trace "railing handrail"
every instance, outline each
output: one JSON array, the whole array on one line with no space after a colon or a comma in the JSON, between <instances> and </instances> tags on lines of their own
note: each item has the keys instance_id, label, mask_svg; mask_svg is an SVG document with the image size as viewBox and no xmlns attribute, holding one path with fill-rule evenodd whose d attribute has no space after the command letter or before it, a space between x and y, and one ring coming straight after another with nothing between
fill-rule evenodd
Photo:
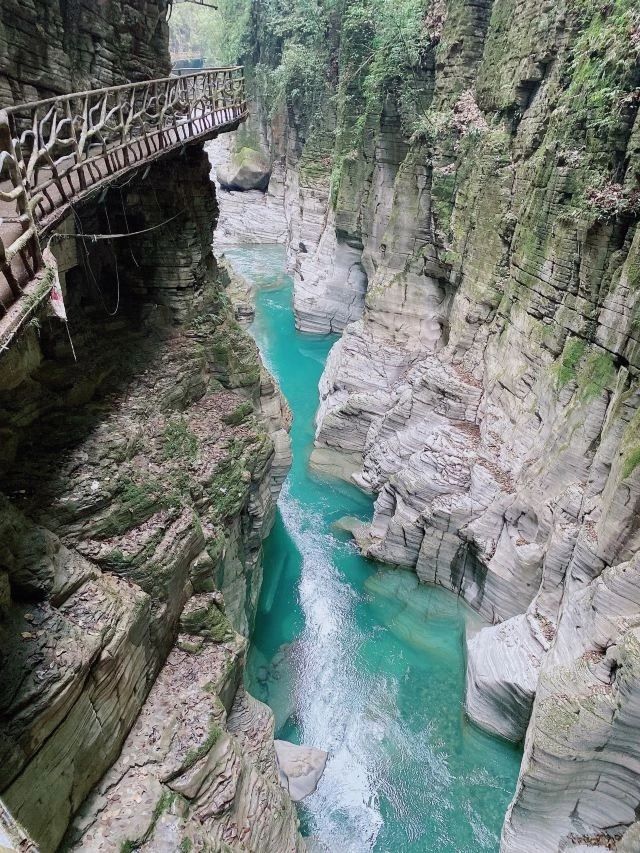
<instances>
[{"instance_id":1,"label":"railing handrail","mask_svg":"<svg viewBox=\"0 0 640 853\"><path fill-rule=\"evenodd\" d=\"M0 232L0 268L16 300L21 296L24 274L30 282L44 266L40 240L60 222L72 204L145 162L150 162L197 139L205 139L236 128L248 115L243 66L235 66L193 70L189 73L66 94L0 109L0 202L16 206L16 217L6 217L7 231Z\"/></svg>"},{"instance_id":2,"label":"railing handrail","mask_svg":"<svg viewBox=\"0 0 640 853\"><path fill-rule=\"evenodd\" d=\"M54 104L61 101L71 100L91 95L99 95L131 89L143 88L153 84L169 83L176 80L175 74L166 77L141 81L96 89L91 89L70 93L65 93L42 100L26 102L3 108L8 116L24 110L38 108ZM195 69L189 73L180 75L181 79L192 77L196 77L212 73L231 73L244 70L242 66L220 67ZM245 80L244 76L236 78L235 82L240 82Z\"/></svg>"}]
</instances>

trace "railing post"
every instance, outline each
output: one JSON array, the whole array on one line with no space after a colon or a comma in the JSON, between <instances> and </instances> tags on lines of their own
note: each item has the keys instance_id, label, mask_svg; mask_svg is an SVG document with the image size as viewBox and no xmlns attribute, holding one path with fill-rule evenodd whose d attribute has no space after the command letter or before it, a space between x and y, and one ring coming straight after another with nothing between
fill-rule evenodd
<instances>
[{"instance_id":1,"label":"railing post","mask_svg":"<svg viewBox=\"0 0 640 853\"><path fill-rule=\"evenodd\" d=\"M26 178L26 171L20 150L16 143L13 123L6 110L0 110L0 155L2 167L6 163L13 191L9 196L0 192L0 197L4 201L14 201L23 235L30 233L27 243L31 253L34 273L42 267L42 256ZM20 287L11 267L13 256L7 254L7 249L0 236L0 267L14 296L18 298L21 292ZM23 262L29 273L33 272L29 268L23 255Z\"/></svg>"},{"instance_id":2,"label":"railing post","mask_svg":"<svg viewBox=\"0 0 640 853\"><path fill-rule=\"evenodd\" d=\"M214 89L212 85L212 76L211 72L207 72L206 77L207 104L212 128L215 124L215 100ZM203 89L204 91L204 84Z\"/></svg>"}]
</instances>

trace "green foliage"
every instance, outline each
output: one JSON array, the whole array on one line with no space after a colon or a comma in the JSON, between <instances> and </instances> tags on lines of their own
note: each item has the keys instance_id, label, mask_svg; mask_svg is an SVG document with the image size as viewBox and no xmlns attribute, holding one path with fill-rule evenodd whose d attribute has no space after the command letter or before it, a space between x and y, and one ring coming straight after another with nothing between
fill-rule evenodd
<instances>
[{"instance_id":1,"label":"green foliage","mask_svg":"<svg viewBox=\"0 0 640 853\"><path fill-rule=\"evenodd\" d=\"M254 124L250 122L245 122L239 126L235 133L234 147L235 151L239 151L244 148L249 148L258 151L262 151L262 142Z\"/></svg>"},{"instance_id":2,"label":"green foliage","mask_svg":"<svg viewBox=\"0 0 640 853\"><path fill-rule=\"evenodd\" d=\"M567 101L571 106L573 119L584 123L589 134L601 135L616 128L627 97L634 89L634 64L629 57L640 55L640 11L636 0L614 0L606 4L598 0L572 0L572 4L582 22L584 28L573 49L572 76L567 95Z\"/></svg>"},{"instance_id":3,"label":"green foliage","mask_svg":"<svg viewBox=\"0 0 640 853\"><path fill-rule=\"evenodd\" d=\"M179 849L180 853L190 853L193 847L193 843L188 837L184 837L180 842Z\"/></svg>"},{"instance_id":4,"label":"green foliage","mask_svg":"<svg viewBox=\"0 0 640 853\"><path fill-rule=\"evenodd\" d=\"M172 56L184 53L203 58L205 66L217 66L235 64L242 60L248 49L248 39L250 31L251 0L218 0L218 10L187 3L175 4L170 22L170 45Z\"/></svg>"},{"instance_id":5,"label":"green foliage","mask_svg":"<svg viewBox=\"0 0 640 853\"><path fill-rule=\"evenodd\" d=\"M562 389L569 381L576 378L577 367L585 352L586 344L584 340L569 336L566 341L558 362L555 369L557 386Z\"/></svg>"},{"instance_id":6,"label":"green foliage","mask_svg":"<svg viewBox=\"0 0 640 853\"><path fill-rule=\"evenodd\" d=\"M224 730L217 724L211 724L207 737L200 747L189 750L185 757L183 765L184 769L188 769L207 754L215 745L224 733Z\"/></svg>"},{"instance_id":7,"label":"green foliage","mask_svg":"<svg viewBox=\"0 0 640 853\"><path fill-rule=\"evenodd\" d=\"M421 74L425 55L432 46L431 36L425 26L425 0L355 0L347 4L341 24L340 61L340 79L336 97L337 133L331 184L332 202L336 205L343 178L357 168L360 153L366 141L370 119L378 119L387 96L391 95L400 114L405 136L411 136L423 120L429 97L421 82Z\"/></svg>"},{"instance_id":8,"label":"green foliage","mask_svg":"<svg viewBox=\"0 0 640 853\"><path fill-rule=\"evenodd\" d=\"M163 452L165 460L174 459L183 459L192 461L196 458L198 451L198 438L190 431L184 418L180 417L178 420L173 420L165 427L163 435Z\"/></svg>"},{"instance_id":9,"label":"green foliage","mask_svg":"<svg viewBox=\"0 0 640 853\"><path fill-rule=\"evenodd\" d=\"M246 50L236 58L246 60L251 84L263 108L272 117L285 107L305 143L300 168L302 181L330 180L335 203L342 182L358 165L359 153L366 144L368 121L379 117L386 97L391 95L400 111L404 127L411 134L424 111L430 93L423 91L421 80L426 54L435 47L433 28L428 26L425 14L430 5L429 0L263 0L253 4L250 16L243 19L247 28L244 36L231 38ZM237 12L228 6L220 11L224 27L235 33L239 25Z\"/></svg>"},{"instance_id":10,"label":"green foliage","mask_svg":"<svg viewBox=\"0 0 640 853\"><path fill-rule=\"evenodd\" d=\"M272 109L277 108L284 103L292 110L303 117L314 116L322 103L326 88L325 79L327 58L323 50L319 49L309 51L303 44L293 43L285 47L280 64L270 77Z\"/></svg>"},{"instance_id":11,"label":"green foliage","mask_svg":"<svg viewBox=\"0 0 640 853\"><path fill-rule=\"evenodd\" d=\"M255 67L253 78L258 99L272 116L284 106L291 110L301 127L308 128L327 95L327 72L329 65L329 53L327 37L331 16L337 4L335 0L264 0L253 7L252 32L247 36L251 43L258 46L259 55L249 64Z\"/></svg>"},{"instance_id":12,"label":"green foliage","mask_svg":"<svg viewBox=\"0 0 640 853\"><path fill-rule=\"evenodd\" d=\"M370 55L363 87L368 112L379 111L386 94L393 91L397 98L406 123L414 123L422 111L419 99L419 88L416 84L416 75L421 66L423 56L431 43L431 36L423 25L426 5L424 0L370 0L364 4L354 3L345 17L345 23L353 29L364 26L373 32Z\"/></svg>"}]
</instances>

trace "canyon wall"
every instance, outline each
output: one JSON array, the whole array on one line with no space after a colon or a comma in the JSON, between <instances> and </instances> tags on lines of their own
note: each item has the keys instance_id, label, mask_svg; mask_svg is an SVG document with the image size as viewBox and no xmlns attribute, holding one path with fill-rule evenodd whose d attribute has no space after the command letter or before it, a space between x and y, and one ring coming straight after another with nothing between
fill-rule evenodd
<instances>
[{"instance_id":1,"label":"canyon wall","mask_svg":"<svg viewBox=\"0 0 640 853\"><path fill-rule=\"evenodd\" d=\"M313 462L320 468L351 479L376 495L374 519L356 538L365 555L411 569L423 580L458 592L493 624L468 639L467 714L480 725L514 741L526 739L521 774L501 839L504 853L589 849L637 850L640 785L639 721L640 533L640 228L640 15L634 2L470 0L398 3L385 18L385 4L361 0L338 12L331 3L307 26L258 14L252 25L256 87L265 100L271 85L286 81L281 101L270 105L274 154L283 165L289 244L296 285L295 308L299 328L320 333L345 328L324 369Z\"/></svg>"},{"instance_id":2,"label":"canyon wall","mask_svg":"<svg viewBox=\"0 0 640 853\"><path fill-rule=\"evenodd\" d=\"M273 521L277 497L290 463L288 407L239 321L246 317L246 305L234 306L231 273L214 258L210 245L219 212L203 147L195 144L169 156L78 207L51 247L64 274L68 327L38 311L0 358L0 704L0 839L27 850L20 824L43 853L56 850L304 850L294 806L277 779L271 711L245 692L242 683L246 651L262 579L261 544ZM26 70L12 53L2 59L4 77L16 98L87 85L164 73L167 58L164 2L112 2L98 4L51 2L38 18L28 5L10 17L8 4L1 9L8 41L24 30L38 56ZM128 232L139 236L98 242L77 236Z\"/></svg>"},{"instance_id":3,"label":"canyon wall","mask_svg":"<svg viewBox=\"0 0 640 853\"><path fill-rule=\"evenodd\" d=\"M50 97L59 94L166 76L170 69L168 45L167 0L21 0L4 0L0 6L0 102L4 106Z\"/></svg>"}]
</instances>

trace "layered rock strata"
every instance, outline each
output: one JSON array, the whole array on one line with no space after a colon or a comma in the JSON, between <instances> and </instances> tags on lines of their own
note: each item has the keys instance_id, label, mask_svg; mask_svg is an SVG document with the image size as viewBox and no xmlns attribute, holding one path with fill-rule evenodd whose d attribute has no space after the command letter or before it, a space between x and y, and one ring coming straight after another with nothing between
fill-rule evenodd
<instances>
[{"instance_id":1,"label":"layered rock strata","mask_svg":"<svg viewBox=\"0 0 640 853\"><path fill-rule=\"evenodd\" d=\"M189 849L202 850L304 851L293 806L278 782L274 755L273 720L270 710L240 688L245 641L237 635L224 643L208 644L194 633L194 625L189 623L159 676L123 748L122 754L89 798L69 833L68 850L110 851L128 845L137 850L150 851Z\"/></svg>"},{"instance_id":2,"label":"layered rock strata","mask_svg":"<svg viewBox=\"0 0 640 853\"><path fill-rule=\"evenodd\" d=\"M390 100L385 104L380 118L379 131L364 144L360 157L356 160L352 157L343 163L335 204L331 204L332 175L326 167L333 161L327 157L319 170L302 169L303 179L298 182L299 214L290 227L290 246L296 257L293 267L295 274L294 310L298 329L314 333L342 332L348 324L362 318L368 286L375 275L373 259L367 248L370 243L379 246L390 215L395 177L406 153L407 146L400 131L399 115ZM407 210L407 222L413 211Z\"/></svg>"},{"instance_id":3,"label":"layered rock strata","mask_svg":"<svg viewBox=\"0 0 640 853\"><path fill-rule=\"evenodd\" d=\"M61 0L54 2L3 0L0 11L0 102L4 106L37 100L58 94L166 76L169 72L167 0L107 0L98 4L90 0Z\"/></svg>"},{"instance_id":4,"label":"layered rock strata","mask_svg":"<svg viewBox=\"0 0 640 853\"><path fill-rule=\"evenodd\" d=\"M219 221L215 234L216 249L241 243L252 244L283 244L287 241L288 227L285 208L285 195L283 169L280 161L274 164L266 191L257 190L231 191L223 189L217 179L217 169L226 163L233 154L234 140L227 137L221 137L206 144L206 149L211 165L211 179L215 182L218 195L222 201Z\"/></svg>"},{"instance_id":5,"label":"layered rock strata","mask_svg":"<svg viewBox=\"0 0 640 853\"><path fill-rule=\"evenodd\" d=\"M290 463L288 407L241 324L251 315L250 296L212 255L211 242L218 212L202 147L191 145L79 206L50 243L65 289L69 328L38 313L0 358L0 632L2 643L0 734L0 837L14 849L121 849L303 850L293 805L277 780L271 714L241 688L246 649L262 578L261 541L272 525L278 493ZM72 91L164 76L169 70L167 0L117 0L8 3L0 8L0 94L5 105ZM137 237L96 241L83 235L131 233Z\"/></svg>"},{"instance_id":6,"label":"layered rock strata","mask_svg":"<svg viewBox=\"0 0 640 853\"><path fill-rule=\"evenodd\" d=\"M495 625L469 638L467 712L478 724L515 741L526 735L522 772L501 840L504 853L577 849L633 849L640 796L635 709L640 693L636 647L640 485L638 231L640 17L633 3L619 0L605 7L569 0L545 6L529 2L450 0L424 4L424 40L410 79L398 79L366 119L362 136L345 158L340 142L350 119L337 115L336 145L326 145L328 166L311 187L308 164L313 132L298 140L296 176L287 177L300 213L288 229L297 272L295 305L300 328L324 332L351 320L331 353L323 376L314 462L324 469L354 480L377 495L373 523L356 534L364 553L378 560L413 568L422 580L452 588ZM344 43L351 18L344 17L337 74L363 66L355 44ZM421 100L421 114L410 130L396 121L412 95ZM354 300L353 264L365 271ZM299 118L290 108L290 129Z\"/></svg>"},{"instance_id":7,"label":"layered rock strata","mask_svg":"<svg viewBox=\"0 0 640 853\"><path fill-rule=\"evenodd\" d=\"M295 813L275 774L272 716L239 691L246 644L261 584L261 542L273 522L276 498L290 461L287 432L290 414L276 386L261 365L255 345L238 324L227 293L229 278L212 257L210 242L217 209L208 184L208 161L197 146L108 193L103 205L79 211L78 230L99 233L108 219L114 229L148 231L111 249L82 247L81 266L67 273L67 305L76 363L65 332L54 321L40 320L4 356L0 382L3 459L0 525L3 602L2 731L2 798L44 851L56 849L84 798L116 759L118 763L101 783L69 838L82 849L110 849L116 835L123 845L168 845L154 833L169 832L178 845L220 839L232 850L300 849ZM168 229L159 227L173 215L178 195L184 212ZM169 799L175 805L176 825L168 830ZM107 804L117 803L118 819L112 825ZM137 774L126 776L130 750ZM257 797L262 805L257 811L248 805ZM143 752L151 768L143 771Z\"/></svg>"}]
</instances>

